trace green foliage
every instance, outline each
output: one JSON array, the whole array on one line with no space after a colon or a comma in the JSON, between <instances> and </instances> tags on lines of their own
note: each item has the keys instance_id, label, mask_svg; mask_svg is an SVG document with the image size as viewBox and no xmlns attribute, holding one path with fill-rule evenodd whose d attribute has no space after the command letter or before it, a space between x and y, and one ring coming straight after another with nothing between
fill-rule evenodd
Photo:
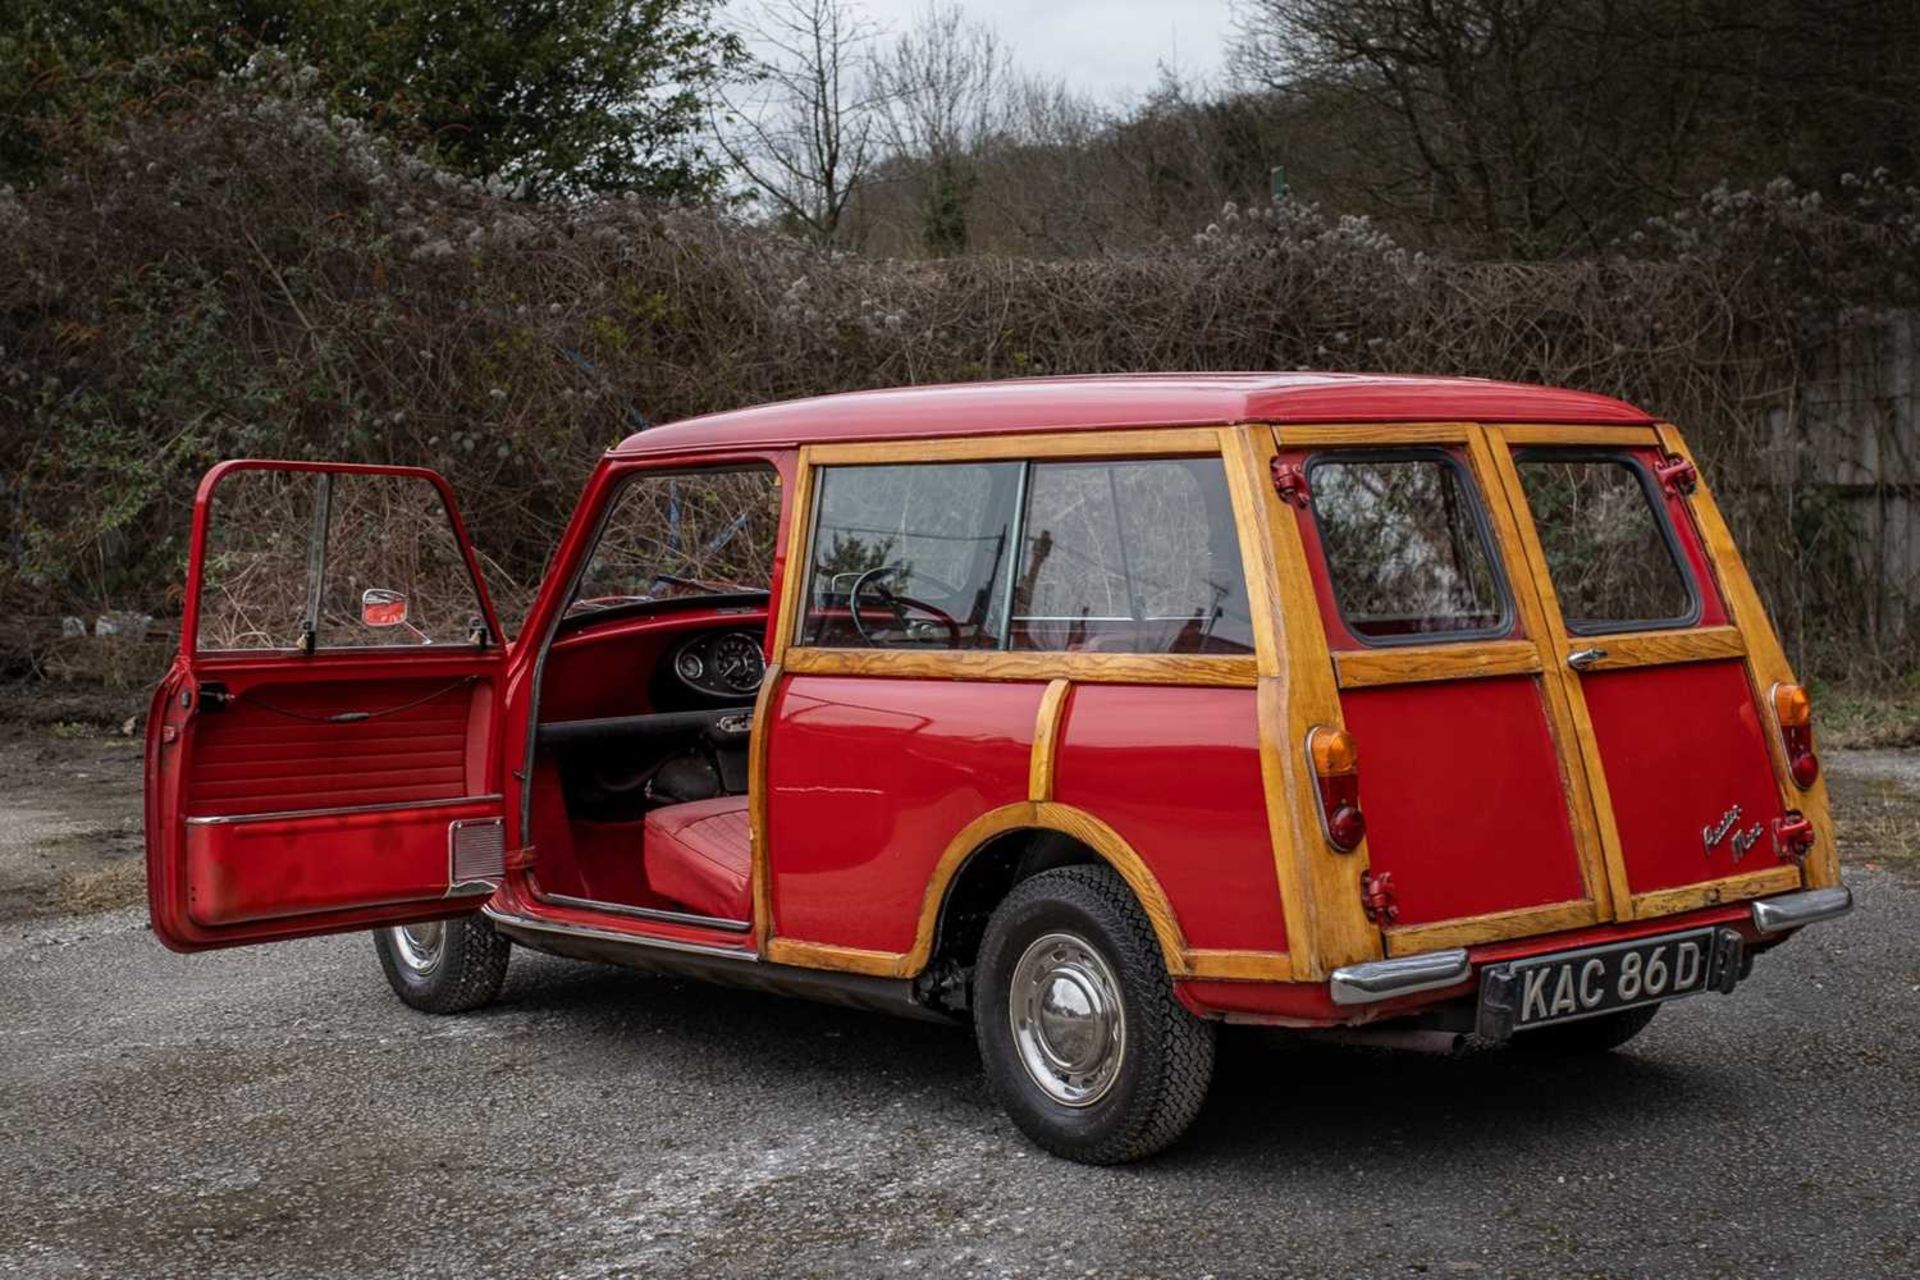
<instances>
[{"instance_id":1,"label":"green foliage","mask_svg":"<svg viewBox=\"0 0 1920 1280\"><path fill-rule=\"evenodd\" d=\"M122 103L164 103L154 95L167 76L203 77L240 71L265 50L309 66L335 109L365 120L378 129L429 144L447 166L469 175L496 178L528 194L624 189L673 198L711 193L720 171L698 139L709 94L742 53L735 37L715 27L714 0L150 0L136 4L74 4L69 0L7 0L19 10L16 20L0 26L0 87L0 138L0 182L26 185L42 179L76 143L76 127L110 118Z\"/></svg>"},{"instance_id":2,"label":"green foliage","mask_svg":"<svg viewBox=\"0 0 1920 1280\"><path fill-rule=\"evenodd\" d=\"M1373 224L1290 202L1228 212L1203 234L1149 253L1048 261L966 254L934 262L875 261L741 226L713 214L635 198L514 200L337 111L321 85L282 63L261 63L249 79L156 78L154 94L116 109L48 182L0 202L0 616L26 617L118 607L165 615L178 607L195 481L213 460L242 455L416 463L443 471L460 494L503 616L518 616L597 456L643 424L832 390L1031 374L1217 369L1421 370L1514 378L1618 393L1683 426L1713 480L1790 646L1813 674L1872 664L1904 668L1920 655L1920 627L1876 612L1865 530L1843 511L1808 504L1819 482L1795 482L1797 440L1770 425L1841 324L1871 336L1879 309L1920 295L1920 193L1872 175L1819 202L1788 186L1718 194L1646 230L1629 256L1515 267L1410 252ZM835 554L867 566L885 550L848 546Z\"/></svg>"}]
</instances>

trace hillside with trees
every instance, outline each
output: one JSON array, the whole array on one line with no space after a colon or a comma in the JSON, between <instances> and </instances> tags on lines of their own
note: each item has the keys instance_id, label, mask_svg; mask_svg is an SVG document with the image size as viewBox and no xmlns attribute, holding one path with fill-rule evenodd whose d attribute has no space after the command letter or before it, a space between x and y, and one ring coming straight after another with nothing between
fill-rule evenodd
<instances>
[{"instance_id":1,"label":"hillside with trees","mask_svg":"<svg viewBox=\"0 0 1920 1280\"><path fill-rule=\"evenodd\" d=\"M1911 6L1862 3L1829 47L1801 37L1799 71L1768 61L1814 5L1593 4L1591 26L1567 26L1585 5L1267 2L1243 9L1230 87L1159 84L1119 111L1022 73L999 36L949 7L895 32L832 0L780 0L722 22L707 3L528 0L485 8L428 0L361 0L366 27L328 25L352 6L155 0L140 23L29 0L29 20L0 32L7 187L0 196L0 555L0 662L14 672L63 672L60 615L177 610L192 485L210 462L236 453L423 463L446 471L463 497L507 611L533 586L593 456L645 424L775 398L898 383L1108 370L1312 367L1478 374L1567 384L1625 396L1683 423L1711 469L1793 650L1823 675L1900 673L1920 656L1913 606L1860 586L1886 577L1884 517L1870 504L1907 482L1884 469L1857 500L1837 500L1793 424L1836 348L1871 340L1920 299ZM1652 140L1650 117L1616 118L1622 83L1680 131ZM1912 451L1891 407L1884 457ZM1848 98L1833 84L1857 52Z\"/></svg>"}]
</instances>

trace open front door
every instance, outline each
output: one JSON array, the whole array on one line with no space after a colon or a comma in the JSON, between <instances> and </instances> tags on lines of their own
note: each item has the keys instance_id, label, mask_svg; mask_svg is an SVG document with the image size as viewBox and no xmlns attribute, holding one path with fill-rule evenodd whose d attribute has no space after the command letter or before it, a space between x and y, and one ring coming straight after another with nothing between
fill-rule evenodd
<instances>
[{"instance_id":1,"label":"open front door","mask_svg":"<svg viewBox=\"0 0 1920 1280\"><path fill-rule=\"evenodd\" d=\"M207 475L197 495L179 656L155 696L147 737L146 810L149 899L154 931L174 950L194 950L357 929L449 915L477 907L501 875L504 852L497 730L503 653L501 633L447 485L437 474L415 468L248 461L222 464Z\"/></svg>"}]
</instances>

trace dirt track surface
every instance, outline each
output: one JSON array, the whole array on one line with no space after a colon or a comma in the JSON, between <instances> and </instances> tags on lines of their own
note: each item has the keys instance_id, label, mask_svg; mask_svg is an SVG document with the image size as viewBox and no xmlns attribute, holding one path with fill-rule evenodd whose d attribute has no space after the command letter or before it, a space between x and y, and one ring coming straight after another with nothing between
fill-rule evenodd
<instances>
[{"instance_id":1,"label":"dirt track surface","mask_svg":"<svg viewBox=\"0 0 1920 1280\"><path fill-rule=\"evenodd\" d=\"M1852 870L1861 909L1768 955L1740 992L1675 1004L1624 1054L1568 1065L1497 1051L1455 1060L1230 1035L1213 1095L1190 1139L1164 1158L1128 1169L1090 1171L1037 1154L987 1099L967 1033L520 954L498 1006L452 1020L410 1013L388 995L364 936L186 957L163 951L136 908L58 915L39 899L0 925L0 959L10 979L0 1073L0 1276L1354 1276L1912 1276L1920 1258L1920 886L1895 866ZM62 820L121 833L132 791L122 782L37 792L58 886ZM27 808L11 766L0 796L0 830L20 827ZM94 748L62 744L41 765L87 772Z\"/></svg>"}]
</instances>

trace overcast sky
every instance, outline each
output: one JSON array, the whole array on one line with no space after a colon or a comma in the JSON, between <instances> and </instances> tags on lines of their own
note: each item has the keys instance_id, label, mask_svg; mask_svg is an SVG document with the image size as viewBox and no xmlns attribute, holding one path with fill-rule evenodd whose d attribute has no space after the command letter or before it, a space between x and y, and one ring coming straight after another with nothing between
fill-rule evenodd
<instances>
[{"instance_id":1,"label":"overcast sky","mask_svg":"<svg viewBox=\"0 0 1920 1280\"><path fill-rule=\"evenodd\" d=\"M996 29L1023 70L1065 79L1069 86L1111 105L1127 102L1155 84L1160 63L1174 64L1187 80L1216 78L1220 70L1230 18L1228 0L963 0L967 13ZM903 29L925 6L926 0L855 0L868 15L891 30ZM732 9L751 0L733 0Z\"/></svg>"}]
</instances>

